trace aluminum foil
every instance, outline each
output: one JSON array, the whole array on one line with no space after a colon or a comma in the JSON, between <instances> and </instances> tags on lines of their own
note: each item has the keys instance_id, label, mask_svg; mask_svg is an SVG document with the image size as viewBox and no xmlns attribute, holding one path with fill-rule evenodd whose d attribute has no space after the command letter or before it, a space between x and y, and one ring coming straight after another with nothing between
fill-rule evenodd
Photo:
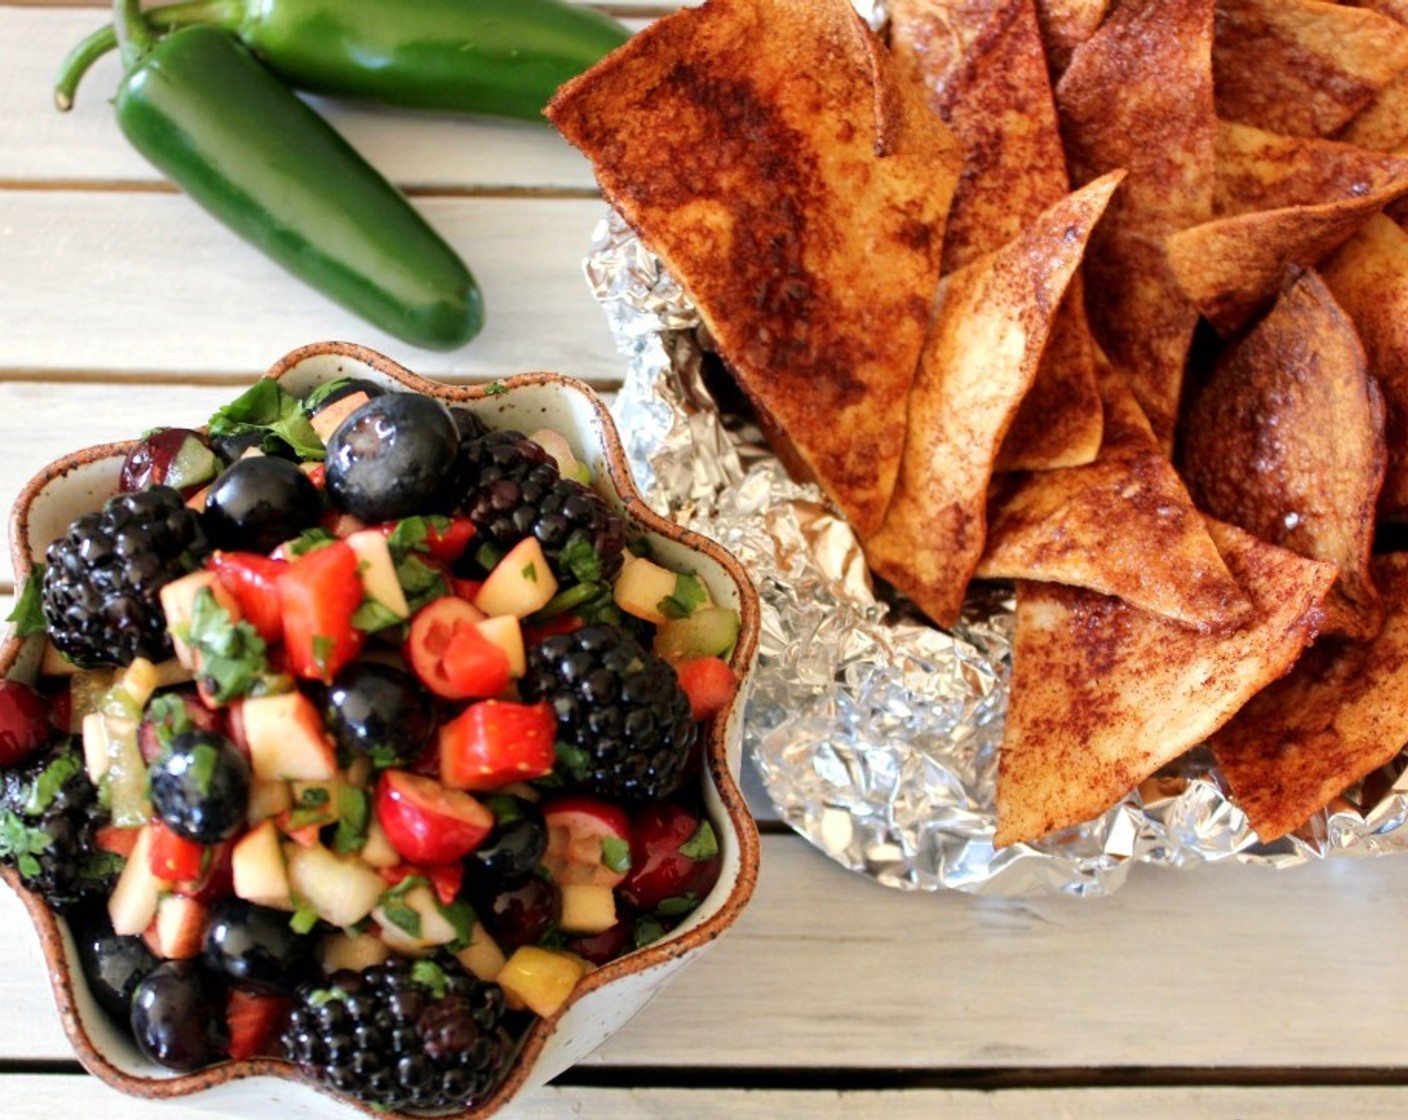
<instances>
[{"instance_id":1,"label":"aluminum foil","mask_svg":"<svg viewBox=\"0 0 1408 1120\"><path fill-rule=\"evenodd\" d=\"M746 415L734 415L709 392L707 340L687 297L619 216L611 212L598 226L585 270L627 363L626 379L613 407L640 488L655 509L724 544L753 576L762 600L761 652L745 720L744 746L782 820L843 866L891 887L1011 895L1058 892L1096 898L1119 888L1134 862L1184 867L1225 858L1283 867L1334 853L1372 855L1408 847L1408 777L1401 761L1367 780L1293 836L1262 846L1227 793L1206 749L1192 752L1152 778L1099 818L1035 843L994 850L996 757L1006 711L1014 617L1011 589L979 585L952 634L936 629L905 607L876 596L856 536L815 487L795 484Z\"/></svg>"}]
</instances>

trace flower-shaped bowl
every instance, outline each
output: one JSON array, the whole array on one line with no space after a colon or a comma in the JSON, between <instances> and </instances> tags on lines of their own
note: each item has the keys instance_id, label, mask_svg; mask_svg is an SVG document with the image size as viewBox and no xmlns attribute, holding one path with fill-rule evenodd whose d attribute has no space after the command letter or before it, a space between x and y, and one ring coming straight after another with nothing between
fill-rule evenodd
<instances>
[{"instance_id":1,"label":"flower-shaped bowl","mask_svg":"<svg viewBox=\"0 0 1408 1120\"><path fill-rule=\"evenodd\" d=\"M659 517L643 503L631 480L619 437L604 404L582 383L554 373L525 373L481 386L451 386L421 378L373 350L345 343L318 343L298 349L277 362L267 374L298 396L337 377L363 377L394 391L415 391L476 412L491 426L531 431L546 427L565 435L577 459L591 466L596 483L667 566L698 573L718 603L738 609L743 624L731 660L741 683L732 704L704 726L703 802L716 827L723 859L721 879L698 908L666 937L587 974L558 1013L536 1021L523 1040L510 1069L493 1095L460 1117L489 1117L524 1092L542 1085L595 1049L640 1011L683 965L695 958L731 926L749 900L756 881L759 847L755 826L737 785L741 754L741 718L758 641L758 599L741 565L720 546ZM16 890L34 922L48 966L59 1016L80 1060L95 1075L125 1093L155 1101L194 1096L200 1106L267 1116L275 1107L306 1116L398 1116L363 1105L306 1081L293 1064L270 1058L229 1061L188 1074L172 1074L149 1061L99 1007L87 987L67 925L7 867L2 876ZM115 443L74 452L43 469L23 490L12 513L11 538L17 588L43 559L45 548L80 514L95 509L118 488L119 471L132 443ZM43 636L10 636L0 653L0 674L27 681L36 677L43 652Z\"/></svg>"}]
</instances>

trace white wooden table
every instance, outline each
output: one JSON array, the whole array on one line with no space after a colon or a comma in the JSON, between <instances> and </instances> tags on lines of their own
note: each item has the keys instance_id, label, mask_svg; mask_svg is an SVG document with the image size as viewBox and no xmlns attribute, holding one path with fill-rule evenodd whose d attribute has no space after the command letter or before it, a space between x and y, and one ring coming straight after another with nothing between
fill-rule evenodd
<instances>
[{"instance_id":1,"label":"white wooden table","mask_svg":"<svg viewBox=\"0 0 1408 1120\"><path fill-rule=\"evenodd\" d=\"M1006 901L893 893L843 871L787 831L765 824L763 874L754 902L731 934L600 1052L510 1112L526 1117L972 1117L1384 1117L1408 1109L1408 1032L1404 1028L1403 946L1408 940L1408 858L1324 864L1281 873L1229 865L1180 874L1140 868L1113 899ZM30 474L61 452L164 424L195 424L291 347L331 337L366 342L428 375L464 381L546 367L612 388L621 368L578 265L602 208L588 166L546 129L336 107L328 113L373 163L406 189L479 274L490 319L482 338L451 355L419 352L368 328L297 284L195 209L123 145L107 103L117 75L111 60L93 71L71 115L52 110L48 83L65 50L104 16L101 6L0 2L0 505L8 505ZM126 1100L80 1071L53 1012L37 943L15 898L4 892L0 901L0 1109L6 1120L45 1120L62 1114L179 1120L211 1113ZM10 593L8 543L0 551L0 592ZM629 15L647 19L653 5L636 2Z\"/></svg>"}]
</instances>

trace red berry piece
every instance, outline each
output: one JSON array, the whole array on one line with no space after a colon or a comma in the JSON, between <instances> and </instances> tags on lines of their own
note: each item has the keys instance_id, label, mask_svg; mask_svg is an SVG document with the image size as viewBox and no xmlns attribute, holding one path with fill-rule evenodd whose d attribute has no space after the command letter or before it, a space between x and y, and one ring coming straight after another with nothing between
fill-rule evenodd
<instances>
[{"instance_id":1,"label":"red berry piece","mask_svg":"<svg viewBox=\"0 0 1408 1120\"><path fill-rule=\"evenodd\" d=\"M47 740L52 728L47 704L42 696L32 688L18 681L0 680L0 767L14 765L35 753Z\"/></svg>"},{"instance_id":2,"label":"red berry piece","mask_svg":"<svg viewBox=\"0 0 1408 1120\"><path fill-rule=\"evenodd\" d=\"M721 858L717 838L709 822L685 807L671 803L656 803L638 813L632 824L631 867L619 888L621 898L640 911L653 911L672 917L689 912L701 901L718 880L721 869Z\"/></svg>"}]
</instances>

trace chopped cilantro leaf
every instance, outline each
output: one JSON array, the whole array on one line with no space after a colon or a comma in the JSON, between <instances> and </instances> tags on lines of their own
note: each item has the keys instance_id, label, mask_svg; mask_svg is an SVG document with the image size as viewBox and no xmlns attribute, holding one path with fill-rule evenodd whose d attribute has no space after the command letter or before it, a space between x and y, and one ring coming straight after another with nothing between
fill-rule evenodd
<instances>
[{"instance_id":1,"label":"chopped cilantro leaf","mask_svg":"<svg viewBox=\"0 0 1408 1120\"><path fill-rule=\"evenodd\" d=\"M44 574L44 566L35 564L6 620L15 623L15 636L24 637L45 632L46 624L42 609L42 585Z\"/></svg>"},{"instance_id":2,"label":"chopped cilantro leaf","mask_svg":"<svg viewBox=\"0 0 1408 1120\"><path fill-rule=\"evenodd\" d=\"M32 816L39 816L47 810L67 782L85 768L81 758L75 754L66 754L58 757L44 768L29 789L24 806L25 812Z\"/></svg>"},{"instance_id":3,"label":"chopped cilantro leaf","mask_svg":"<svg viewBox=\"0 0 1408 1120\"><path fill-rule=\"evenodd\" d=\"M397 576L413 613L429 602L449 594L449 587L442 572L426 563L415 553L410 553L396 567Z\"/></svg>"},{"instance_id":4,"label":"chopped cilantro leaf","mask_svg":"<svg viewBox=\"0 0 1408 1120\"><path fill-rule=\"evenodd\" d=\"M294 932L301 935L309 933L317 924L319 919L316 910L309 906L300 902L290 919L289 925ZM339 990L334 993L329 991L329 998L333 998L334 995L345 998ZM315 993L315 998L321 993Z\"/></svg>"},{"instance_id":5,"label":"chopped cilantro leaf","mask_svg":"<svg viewBox=\"0 0 1408 1120\"><path fill-rule=\"evenodd\" d=\"M554 744L557 765L563 769L573 780L579 780L585 777L590 761L587 752L581 748L559 741Z\"/></svg>"},{"instance_id":6,"label":"chopped cilantro leaf","mask_svg":"<svg viewBox=\"0 0 1408 1120\"><path fill-rule=\"evenodd\" d=\"M707 590L696 575L680 573L676 577L674 591L659 602L658 609L667 619L680 619L690 617L698 607L709 601Z\"/></svg>"},{"instance_id":7,"label":"chopped cilantro leaf","mask_svg":"<svg viewBox=\"0 0 1408 1120\"><path fill-rule=\"evenodd\" d=\"M353 626L365 633L373 633L398 624L402 621L402 617L377 600L366 598L353 614L351 619Z\"/></svg>"},{"instance_id":8,"label":"chopped cilantro leaf","mask_svg":"<svg viewBox=\"0 0 1408 1120\"><path fill-rule=\"evenodd\" d=\"M348 377L341 377L318 386L301 400L302 407L305 413L311 417L328 398L338 393L355 379Z\"/></svg>"},{"instance_id":9,"label":"chopped cilantro leaf","mask_svg":"<svg viewBox=\"0 0 1408 1120\"><path fill-rule=\"evenodd\" d=\"M0 811L0 859L11 860L25 878L32 879L40 875L41 867L37 857L51 845L52 838L41 829L29 826L20 815L12 811Z\"/></svg>"},{"instance_id":10,"label":"chopped cilantro leaf","mask_svg":"<svg viewBox=\"0 0 1408 1120\"><path fill-rule=\"evenodd\" d=\"M237 436L251 432L260 432L266 442L274 437L288 444L301 459L321 460L325 458L325 448L304 411L302 401L288 393L275 379L262 379L217 412L210 418L209 433L211 437Z\"/></svg>"},{"instance_id":11,"label":"chopped cilantro leaf","mask_svg":"<svg viewBox=\"0 0 1408 1120\"><path fill-rule=\"evenodd\" d=\"M430 988L436 999L443 999L448 990L448 978L443 969L433 961L421 959L412 966L411 979L415 982Z\"/></svg>"},{"instance_id":12,"label":"chopped cilantro leaf","mask_svg":"<svg viewBox=\"0 0 1408 1120\"><path fill-rule=\"evenodd\" d=\"M405 901L406 894L415 887L426 884L426 880L419 876L408 876L381 897L380 910L385 919L413 938L419 938L422 933L421 915Z\"/></svg>"},{"instance_id":13,"label":"chopped cilantro leaf","mask_svg":"<svg viewBox=\"0 0 1408 1120\"><path fill-rule=\"evenodd\" d=\"M603 837L601 844L602 864L611 871L619 874L623 874L631 869L631 855L629 842L622 838L613 836Z\"/></svg>"},{"instance_id":14,"label":"chopped cilantro leaf","mask_svg":"<svg viewBox=\"0 0 1408 1120\"><path fill-rule=\"evenodd\" d=\"M642 948L658 940L664 936L665 930L662 924L657 920L648 916L638 919L633 928L633 939L636 948Z\"/></svg>"},{"instance_id":15,"label":"chopped cilantro leaf","mask_svg":"<svg viewBox=\"0 0 1408 1120\"><path fill-rule=\"evenodd\" d=\"M479 546L474 555L474 561L487 571L491 571L504 556L504 552L493 544L486 541Z\"/></svg>"},{"instance_id":16,"label":"chopped cilantro leaf","mask_svg":"<svg viewBox=\"0 0 1408 1120\"><path fill-rule=\"evenodd\" d=\"M537 582L538 576L536 565L531 562L522 568L521 573L522 577L527 581L532 582Z\"/></svg>"},{"instance_id":17,"label":"chopped cilantro leaf","mask_svg":"<svg viewBox=\"0 0 1408 1120\"><path fill-rule=\"evenodd\" d=\"M333 842L334 850L340 854L350 854L361 850L365 843L369 826L370 810L370 800L367 792L355 786L343 784L339 787L337 801L338 823Z\"/></svg>"},{"instance_id":18,"label":"chopped cilantro leaf","mask_svg":"<svg viewBox=\"0 0 1408 1120\"><path fill-rule=\"evenodd\" d=\"M91 883L103 882L120 874L126 863L125 857L112 852L98 851L85 857L79 868L79 878Z\"/></svg>"},{"instance_id":19,"label":"chopped cilantro leaf","mask_svg":"<svg viewBox=\"0 0 1408 1120\"><path fill-rule=\"evenodd\" d=\"M327 530L320 527L314 527L305 530L294 540L285 545L285 551L292 556L300 556L335 543L337 538Z\"/></svg>"},{"instance_id":20,"label":"chopped cilantro leaf","mask_svg":"<svg viewBox=\"0 0 1408 1120\"><path fill-rule=\"evenodd\" d=\"M657 913L666 917L677 917L688 913L697 908L700 899L692 893L687 894L663 900L656 908Z\"/></svg>"},{"instance_id":21,"label":"chopped cilantro leaf","mask_svg":"<svg viewBox=\"0 0 1408 1120\"><path fill-rule=\"evenodd\" d=\"M559 555L559 564L580 583L596 583L602 580L602 560L586 535L580 531L576 531L571 536Z\"/></svg>"},{"instance_id":22,"label":"chopped cilantro leaf","mask_svg":"<svg viewBox=\"0 0 1408 1120\"><path fill-rule=\"evenodd\" d=\"M335 642L332 637L316 633L311 640L311 650L314 662L320 670L326 671L335 648Z\"/></svg>"},{"instance_id":23,"label":"chopped cilantro leaf","mask_svg":"<svg viewBox=\"0 0 1408 1120\"><path fill-rule=\"evenodd\" d=\"M485 386L484 391L487 396L496 396L504 394L508 392L508 387L500 382L494 381Z\"/></svg>"},{"instance_id":24,"label":"chopped cilantro leaf","mask_svg":"<svg viewBox=\"0 0 1408 1120\"><path fill-rule=\"evenodd\" d=\"M186 705L179 695L168 693L155 696L149 701L145 710L145 717L153 726L159 744L164 748L168 747L172 739L192 729L192 725Z\"/></svg>"},{"instance_id":25,"label":"chopped cilantro leaf","mask_svg":"<svg viewBox=\"0 0 1408 1120\"><path fill-rule=\"evenodd\" d=\"M709 821L703 820L691 837L680 846L680 853L695 862L703 862L714 858L720 853L717 837Z\"/></svg>"},{"instance_id":26,"label":"chopped cilantro leaf","mask_svg":"<svg viewBox=\"0 0 1408 1120\"><path fill-rule=\"evenodd\" d=\"M191 621L184 638L198 654L201 677L217 704L253 692L267 668L264 641L252 625L242 620L236 621L217 601L208 587L197 593Z\"/></svg>"},{"instance_id":27,"label":"chopped cilantro leaf","mask_svg":"<svg viewBox=\"0 0 1408 1120\"><path fill-rule=\"evenodd\" d=\"M193 749L190 758L189 773L198 791L204 796L209 797L219 757L215 748L207 743L202 742Z\"/></svg>"},{"instance_id":28,"label":"chopped cilantro leaf","mask_svg":"<svg viewBox=\"0 0 1408 1120\"><path fill-rule=\"evenodd\" d=\"M603 598L610 600L611 590L608 584L584 582L573 585L555 594L543 607L531 616L532 622L539 623L566 613L578 612L583 608L590 607Z\"/></svg>"}]
</instances>

